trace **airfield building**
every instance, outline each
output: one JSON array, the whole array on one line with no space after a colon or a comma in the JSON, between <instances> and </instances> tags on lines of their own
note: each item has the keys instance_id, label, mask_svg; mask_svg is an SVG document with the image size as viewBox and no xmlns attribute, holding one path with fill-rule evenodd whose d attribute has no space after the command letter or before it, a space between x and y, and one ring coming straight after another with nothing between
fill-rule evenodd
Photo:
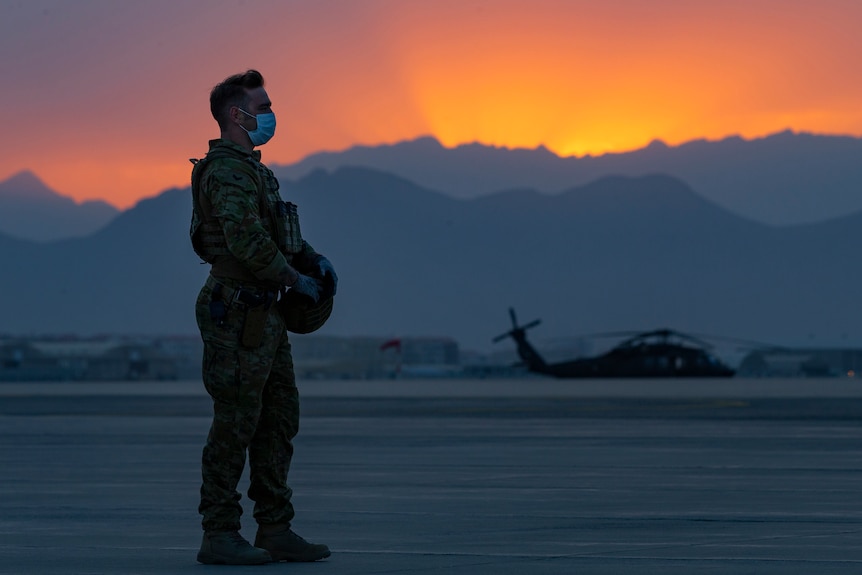
<instances>
[{"instance_id":1,"label":"airfield building","mask_svg":"<svg viewBox=\"0 0 862 575\"><path fill-rule=\"evenodd\" d=\"M738 369L738 376L745 377L862 377L862 349L848 348L766 348L752 351L743 358Z\"/></svg>"}]
</instances>

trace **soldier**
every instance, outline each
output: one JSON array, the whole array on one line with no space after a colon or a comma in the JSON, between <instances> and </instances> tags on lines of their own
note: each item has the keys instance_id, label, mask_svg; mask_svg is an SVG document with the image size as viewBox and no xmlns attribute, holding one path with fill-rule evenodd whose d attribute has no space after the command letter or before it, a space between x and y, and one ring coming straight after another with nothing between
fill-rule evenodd
<instances>
[{"instance_id":1,"label":"soldier","mask_svg":"<svg viewBox=\"0 0 862 575\"><path fill-rule=\"evenodd\" d=\"M274 561L315 561L331 555L327 545L309 543L290 529L294 513L287 476L299 423L299 401L285 321L275 305L287 288L315 302L321 297L322 284L317 278L327 277L333 293L337 279L331 264L302 239L295 205L281 201L277 178L260 161L261 154L253 148L266 143L274 134L276 122L261 74L253 69L230 77L213 88L210 97L211 111L220 128L220 139L211 140L206 158L193 162L192 180L193 212L190 238L197 254L213 267L196 301L196 318L204 344L203 383L213 401L214 415L202 457L201 515L204 534L197 561L207 564L259 564ZM253 515L258 525L254 547L240 535L241 497L236 489L245 465L247 452L250 469L249 498L255 502Z\"/></svg>"}]
</instances>

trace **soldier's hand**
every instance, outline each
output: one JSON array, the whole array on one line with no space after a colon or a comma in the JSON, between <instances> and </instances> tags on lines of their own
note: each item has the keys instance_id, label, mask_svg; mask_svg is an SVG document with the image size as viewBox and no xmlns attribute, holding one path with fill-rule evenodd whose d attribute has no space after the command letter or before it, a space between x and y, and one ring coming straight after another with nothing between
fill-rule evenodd
<instances>
[{"instance_id":1,"label":"soldier's hand","mask_svg":"<svg viewBox=\"0 0 862 575\"><path fill-rule=\"evenodd\" d=\"M320 273L320 277L325 278L327 274L331 276L332 284L332 295L334 296L337 290L338 279L333 266L329 260L323 256L317 258L317 265Z\"/></svg>"},{"instance_id":2,"label":"soldier's hand","mask_svg":"<svg viewBox=\"0 0 862 575\"><path fill-rule=\"evenodd\" d=\"M321 286L318 280L302 274L298 274L297 280L290 286L290 290L308 296L316 303L319 301L320 296Z\"/></svg>"}]
</instances>

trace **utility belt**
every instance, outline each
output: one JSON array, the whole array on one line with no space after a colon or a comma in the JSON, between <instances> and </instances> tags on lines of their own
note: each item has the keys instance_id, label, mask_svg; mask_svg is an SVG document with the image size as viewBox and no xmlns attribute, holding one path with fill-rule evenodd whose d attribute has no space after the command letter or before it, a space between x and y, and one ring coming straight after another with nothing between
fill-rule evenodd
<instances>
[{"instance_id":1,"label":"utility belt","mask_svg":"<svg viewBox=\"0 0 862 575\"><path fill-rule=\"evenodd\" d=\"M223 326L227 319L228 309L236 307L244 312L242 327L240 335L240 342L244 347L257 348L262 342L269 313L278 299L279 292L271 289L241 286L231 287L210 276L207 280L207 285L211 288L210 315L215 322L217 326Z\"/></svg>"}]
</instances>

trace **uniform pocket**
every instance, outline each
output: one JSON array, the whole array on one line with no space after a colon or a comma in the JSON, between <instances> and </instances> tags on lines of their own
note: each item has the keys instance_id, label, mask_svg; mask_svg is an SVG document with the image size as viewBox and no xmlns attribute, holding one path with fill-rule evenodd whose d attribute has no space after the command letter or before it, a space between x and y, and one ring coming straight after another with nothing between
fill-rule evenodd
<instances>
[{"instance_id":1,"label":"uniform pocket","mask_svg":"<svg viewBox=\"0 0 862 575\"><path fill-rule=\"evenodd\" d=\"M204 348L203 367L203 380L206 390L215 401L234 402L239 398L241 382L241 371L239 358L236 350L228 348L211 343L207 343Z\"/></svg>"}]
</instances>

